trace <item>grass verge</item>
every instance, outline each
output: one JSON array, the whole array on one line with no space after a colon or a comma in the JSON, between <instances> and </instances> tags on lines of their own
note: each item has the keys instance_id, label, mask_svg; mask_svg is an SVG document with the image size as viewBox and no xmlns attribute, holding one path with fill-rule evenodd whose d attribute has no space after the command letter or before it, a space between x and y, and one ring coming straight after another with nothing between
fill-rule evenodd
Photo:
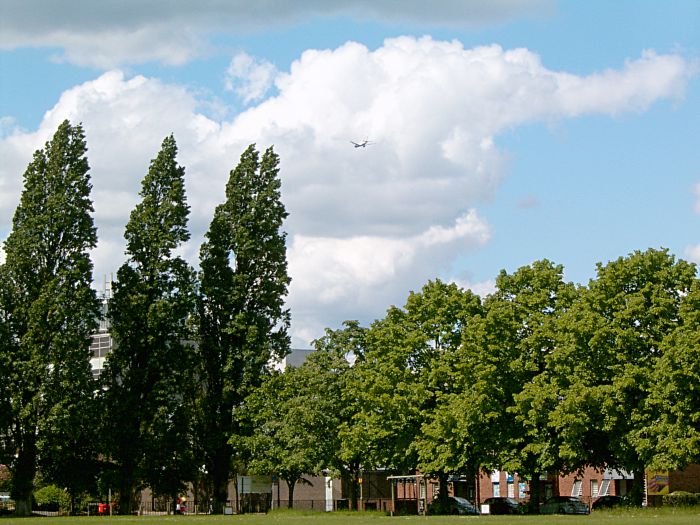
<instances>
[{"instance_id":1,"label":"grass verge","mask_svg":"<svg viewBox=\"0 0 700 525\"><path fill-rule=\"evenodd\" d=\"M38 517L24 518L0 517L0 525L129 525L134 524L153 525L329 525L512 525L700 525L700 507L682 508L666 508L622 509L610 511L599 511L587 516L402 516L390 517L380 513L371 513L339 512L327 513L296 511L273 511L268 514L254 515L226 516L187 515L183 516L125 516L103 517Z\"/></svg>"}]
</instances>

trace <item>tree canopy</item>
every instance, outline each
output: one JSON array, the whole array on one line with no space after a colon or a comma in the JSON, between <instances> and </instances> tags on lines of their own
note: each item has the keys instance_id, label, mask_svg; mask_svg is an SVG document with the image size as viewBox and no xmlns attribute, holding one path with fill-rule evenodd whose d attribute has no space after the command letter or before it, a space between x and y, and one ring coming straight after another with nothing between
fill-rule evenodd
<instances>
[{"instance_id":1,"label":"tree canopy","mask_svg":"<svg viewBox=\"0 0 700 525\"><path fill-rule=\"evenodd\" d=\"M80 436L82 426L89 427L83 405L93 392L89 359L90 333L95 330L98 308L95 292L91 289L92 267L89 251L96 246L97 238L92 216L91 187L83 128L64 121L43 149L36 151L24 174L24 189L13 219L13 228L5 243L5 261L0 270L0 308L3 325L0 331L0 390L3 394L3 414L0 418L1 461L9 465L13 476L12 486L18 515L30 515L32 495L38 463L51 458L51 463L84 460L75 445ZM79 473L74 472L61 480L69 486L79 487Z\"/></svg>"},{"instance_id":2,"label":"tree canopy","mask_svg":"<svg viewBox=\"0 0 700 525\"><path fill-rule=\"evenodd\" d=\"M290 281L287 272L285 234L282 229L287 213L281 201L278 157L270 147L261 155L252 144L243 153L226 186L226 201L216 208L210 227L200 251L200 280L198 300L198 352L197 374L202 387L198 402L198 439L212 487L215 510L221 512L227 499L227 486L232 473L235 450L229 441L232 436L240 434L236 411L243 406L248 395L260 385L267 373L270 361L282 358L288 351L290 314L284 303Z\"/></svg>"},{"instance_id":3,"label":"tree canopy","mask_svg":"<svg viewBox=\"0 0 700 525\"><path fill-rule=\"evenodd\" d=\"M109 315L115 346L103 374L106 388L104 394L107 417L106 452L113 461L119 488L120 513L131 513L134 491L146 481L158 492L168 494L175 500L192 466L187 410L184 395L193 363L189 320L194 308L194 272L180 256L174 255L174 250L190 238L187 228L188 209L184 186L184 169L176 163L177 148L173 136L165 138L142 183L141 199L132 212L125 231L128 261L119 268L109 307Z\"/></svg>"},{"instance_id":4,"label":"tree canopy","mask_svg":"<svg viewBox=\"0 0 700 525\"><path fill-rule=\"evenodd\" d=\"M362 470L380 468L399 474L417 470L445 482L453 474L473 481L481 473L504 469L531 481L530 501L537 510L539 478L544 474L578 472L590 466L634 472L633 498L641 503L644 469L680 469L700 460L700 286L696 266L662 249L640 250L599 265L586 286L565 281L564 267L545 259L496 275L494 291L483 298L455 284L434 279L407 295L404 306L390 306L382 317L362 327L356 320L324 331L304 365L279 371L274 367L290 350L290 312L285 303L289 287L279 157L271 147L262 152L249 145L228 177L225 201L217 206L201 247L198 273L179 254L190 238L184 167L178 164L175 137L167 136L143 179L139 199L125 227L126 255L105 304L114 346L99 382L91 377L89 344L100 317L89 252L97 245L84 131L66 121L33 157L24 174L24 186L0 267L0 461L4 487L11 487L18 514L29 514L36 483L65 486L72 496L107 485L117 489L121 513L133 512L136 492L145 485L174 501L188 483L197 483L218 513L228 500L227 485L236 473L272 474L288 483L291 503L295 485L310 475L323 473L348 479L353 509Z\"/></svg>"}]
</instances>

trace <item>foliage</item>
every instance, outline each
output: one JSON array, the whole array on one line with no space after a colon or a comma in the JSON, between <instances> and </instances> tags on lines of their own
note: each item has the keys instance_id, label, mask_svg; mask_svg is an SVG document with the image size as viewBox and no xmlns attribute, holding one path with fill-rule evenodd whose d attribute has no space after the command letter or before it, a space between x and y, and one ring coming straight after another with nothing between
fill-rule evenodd
<instances>
[{"instance_id":1,"label":"foliage","mask_svg":"<svg viewBox=\"0 0 700 525\"><path fill-rule=\"evenodd\" d=\"M334 402L334 411L337 425L329 432L327 439L332 442L331 453L326 466L333 475L339 475L349 486L351 509L358 509L359 483L365 451L358 447L353 430L353 421L360 408L357 403L355 384L356 376L361 363L365 360L367 328L361 327L357 320L344 321L342 328L336 330L326 329L324 336L314 341L313 345L316 351L309 356L308 363L314 363L318 373L323 376L324 391Z\"/></svg>"},{"instance_id":2,"label":"foliage","mask_svg":"<svg viewBox=\"0 0 700 525\"><path fill-rule=\"evenodd\" d=\"M11 471L0 483L11 487L21 515L28 513L36 477L76 493L95 489L96 478L119 488L121 511L129 513L132 493L144 483L175 498L185 482L202 475L219 511L225 501L228 481L237 469L272 472L294 484L306 475L326 471L356 482L363 468L414 469L446 479L447 474L475 475L479 470L506 469L530 478L534 487L540 472L575 471L588 466L634 470L637 482L646 467L670 471L700 460L700 284L695 266L660 250L638 251L597 267L596 277L580 288L564 281L562 267L544 259L497 277L495 292L483 301L469 291L436 279L409 295L403 308L393 306L367 329L352 320L314 341L315 351L303 366L277 374L269 366L288 352L290 313L284 302L289 287L278 158L271 147L260 155L253 144L244 151L226 186L226 201L217 207L201 248L199 283L191 267L176 253L189 239L183 168L177 164L175 138L167 136L143 181L138 203L125 229L128 261L119 269L108 311L116 347L108 362L101 391L91 379L88 347L98 311L91 280L90 250L96 246L84 130L65 121L24 172L24 187L0 268L0 459Z\"/></svg>"},{"instance_id":3,"label":"foliage","mask_svg":"<svg viewBox=\"0 0 700 525\"><path fill-rule=\"evenodd\" d=\"M700 383L700 282L696 281L690 292L681 299L679 324L661 345L662 354L652 372L652 386L650 394L646 400L645 411L651 415L649 424L635 430L632 438L641 455L648 458L649 467L664 470L683 468L687 464L700 462L700 393L697 388Z\"/></svg>"},{"instance_id":4,"label":"foliage","mask_svg":"<svg viewBox=\"0 0 700 525\"><path fill-rule=\"evenodd\" d=\"M273 474L286 481L289 487L289 508L292 506L294 486L303 480L303 474L316 475L327 465L333 440L328 438L333 431L335 422L334 400L324 395L324 386L313 367L305 364L298 368L288 367L284 372L271 374L259 388L248 396L245 413L249 418L253 431L251 436L233 436L233 443L247 452L249 471L262 474Z\"/></svg>"},{"instance_id":5,"label":"foliage","mask_svg":"<svg viewBox=\"0 0 700 525\"><path fill-rule=\"evenodd\" d=\"M184 169L176 163L177 146L171 135L165 139L157 156L151 163L140 193L142 199L132 212L125 231L128 260L118 271L108 311L116 349L109 356L103 376L106 381L105 400L107 453L115 463L120 478L119 499L120 512L131 513L133 491L141 481L149 482L154 491L171 495L175 499L185 480L192 476L193 464L191 457L189 418L183 392L187 390L192 362L192 349L187 321L193 309L193 294L194 272L182 258L172 253L190 237L187 228L188 207L186 203L184 184Z\"/></svg>"},{"instance_id":6,"label":"foliage","mask_svg":"<svg viewBox=\"0 0 700 525\"><path fill-rule=\"evenodd\" d=\"M66 447L65 439L78 435L82 426L90 426L81 410L83 401L92 396L93 388L89 360L90 333L94 330L97 308L95 292L90 288L92 267L88 252L96 245L97 239L92 217L91 187L83 128L64 121L43 149L36 151L24 174L24 189L13 219L13 229L5 243L5 262L0 269L0 308L3 325L0 331L0 368L3 378L0 388L4 401L1 421L2 459L13 472L13 492L19 515L31 513L31 500L38 459L42 453L60 459L77 452ZM80 483L76 472L65 480L69 486Z\"/></svg>"},{"instance_id":7,"label":"foliage","mask_svg":"<svg viewBox=\"0 0 700 525\"><path fill-rule=\"evenodd\" d=\"M351 369L345 355L335 347L318 342L318 347L299 368L287 366L284 371L271 374L261 386L248 397L243 417L247 419L253 431L252 436L233 436L235 444L247 452L249 470L263 474L273 474L288 483L290 496L288 506L292 506L294 486L306 480L302 476L334 471L339 465L342 473L344 466L339 460L337 430L342 412L341 388L344 377Z\"/></svg>"},{"instance_id":8,"label":"foliage","mask_svg":"<svg viewBox=\"0 0 700 525\"><path fill-rule=\"evenodd\" d=\"M545 259L520 268L510 275L502 270L496 281L496 291L484 301L484 314L473 321L472 330L465 333L463 353L463 378L466 394L462 433L472 439L474 444L471 448L473 466L477 468L504 469L535 477L531 500L536 507L539 497L536 480L540 472L557 469L559 465L553 445L557 438L547 427L542 418L543 413L533 407L540 401L527 397L521 398L523 391L534 388L534 381L544 369L547 357L555 351L555 322L576 300L578 292L573 284L564 282L563 267ZM532 392L537 398L543 393L538 389Z\"/></svg>"},{"instance_id":9,"label":"foliage","mask_svg":"<svg viewBox=\"0 0 700 525\"><path fill-rule=\"evenodd\" d=\"M663 496L663 501L664 505L668 505L676 507L681 506L689 506L700 505L700 493L693 493L682 491L677 491Z\"/></svg>"},{"instance_id":10,"label":"foliage","mask_svg":"<svg viewBox=\"0 0 700 525\"><path fill-rule=\"evenodd\" d=\"M481 307L477 296L456 286L436 280L428 282L419 293L410 293L404 308L391 307L384 318L373 323L365 337L366 351L349 384L355 397L354 404L357 408L352 420L352 424L343 430L343 437L351 436L354 450L361 451L364 465L369 468L381 466L403 471L413 469L420 464L421 468L442 474L448 472L449 464L441 459L435 449L437 443L423 438L421 427L429 422L436 408L455 382L452 374L463 331L470 319Z\"/></svg>"},{"instance_id":11,"label":"foliage","mask_svg":"<svg viewBox=\"0 0 700 525\"><path fill-rule=\"evenodd\" d=\"M235 452L228 440L246 431L238 427L235 411L243 405L248 394L259 385L267 373L268 363L287 354L289 347L288 331L290 316L284 302L290 280L287 273L285 234L281 227L287 214L281 201L278 157L270 147L260 156L252 144L241 156L239 164L231 173L226 188L226 201L217 207L206 238L200 249L200 282L198 302L199 338L197 372L202 387L198 402L198 443L212 484L216 510L221 512L227 498L227 485L230 477Z\"/></svg>"},{"instance_id":12,"label":"foliage","mask_svg":"<svg viewBox=\"0 0 700 525\"><path fill-rule=\"evenodd\" d=\"M0 464L0 492L9 492L11 489L11 474L9 470L6 465Z\"/></svg>"},{"instance_id":13,"label":"foliage","mask_svg":"<svg viewBox=\"0 0 700 525\"><path fill-rule=\"evenodd\" d=\"M588 465L619 467L635 472L634 502L640 503L644 468L652 459L652 451L639 446L639 432L654 425L654 415L648 411L647 397L654 387L654 371L663 352L664 342L679 324L680 305L696 279L696 266L681 260L676 261L668 250L651 250L636 252L605 265L599 264L596 279L591 281L586 292L574 308L560 320L558 352L548 362L547 380L557 394L559 401L550 414L550 425L562 438L560 453L572 470Z\"/></svg>"},{"instance_id":14,"label":"foliage","mask_svg":"<svg viewBox=\"0 0 700 525\"><path fill-rule=\"evenodd\" d=\"M60 488L55 485L47 485L37 490L34 494L34 498L37 505L40 510L51 511L65 511L69 509L71 500L70 496L66 490Z\"/></svg>"}]
</instances>

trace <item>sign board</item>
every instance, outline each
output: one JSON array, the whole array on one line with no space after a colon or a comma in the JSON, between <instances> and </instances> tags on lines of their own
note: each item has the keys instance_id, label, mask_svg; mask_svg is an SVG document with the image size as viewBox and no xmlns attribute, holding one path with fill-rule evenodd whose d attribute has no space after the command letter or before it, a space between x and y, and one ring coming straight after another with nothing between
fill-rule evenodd
<instances>
[{"instance_id":1,"label":"sign board","mask_svg":"<svg viewBox=\"0 0 700 525\"><path fill-rule=\"evenodd\" d=\"M669 481L669 473L666 471L647 471L647 494L652 496L669 494L670 490Z\"/></svg>"},{"instance_id":2,"label":"sign board","mask_svg":"<svg viewBox=\"0 0 700 525\"><path fill-rule=\"evenodd\" d=\"M481 514L490 514L490 505L488 504L481 504Z\"/></svg>"}]
</instances>

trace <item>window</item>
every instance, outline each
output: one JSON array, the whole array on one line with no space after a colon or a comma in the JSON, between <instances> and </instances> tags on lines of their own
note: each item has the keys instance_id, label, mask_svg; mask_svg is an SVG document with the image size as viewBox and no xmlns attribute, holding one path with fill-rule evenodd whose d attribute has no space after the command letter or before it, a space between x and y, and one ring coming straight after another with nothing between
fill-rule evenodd
<instances>
[{"instance_id":1,"label":"window","mask_svg":"<svg viewBox=\"0 0 700 525\"><path fill-rule=\"evenodd\" d=\"M582 494L582 481L580 480L575 480L573 485L572 488L571 496L576 497L580 497Z\"/></svg>"},{"instance_id":2,"label":"window","mask_svg":"<svg viewBox=\"0 0 700 525\"><path fill-rule=\"evenodd\" d=\"M495 481L492 485L493 497L500 497L500 483L496 482Z\"/></svg>"},{"instance_id":3,"label":"window","mask_svg":"<svg viewBox=\"0 0 700 525\"><path fill-rule=\"evenodd\" d=\"M593 498L597 498L599 494L599 483L597 479L592 479L590 482L591 497Z\"/></svg>"}]
</instances>

